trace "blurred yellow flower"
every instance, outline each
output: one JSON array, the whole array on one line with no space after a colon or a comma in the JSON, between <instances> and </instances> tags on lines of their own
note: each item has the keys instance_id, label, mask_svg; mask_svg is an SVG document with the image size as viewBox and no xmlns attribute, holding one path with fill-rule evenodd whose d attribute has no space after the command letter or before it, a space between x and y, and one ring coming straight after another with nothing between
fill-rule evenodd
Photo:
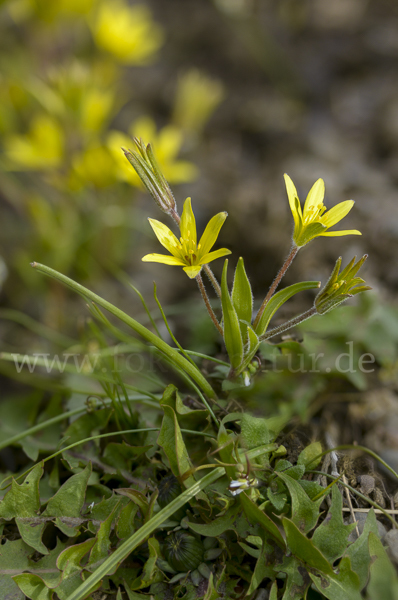
<instances>
[{"instance_id":1,"label":"blurred yellow flower","mask_svg":"<svg viewBox=\"0 0 398 600\"><path fill-rule=\"evenodd\" d=\"M73 169L70 181L70 187L73 189L79 189L88 184L98 188L104 188L114 183L115 179L114 166L112 158L108 149L99 144L92 144L85 148L84 152L74 155L73 160Z\"/></svg>"},{"instance_id":2,"label":"blurred yellow flower","mask_svg":"<svg viewBox=\"0 0 398 600\"><path fill-rule=\"evenodd\" d=\"M126 64L148 64L162 45L164 37L162 28L153 21L150 10L142 4L130 6L123 0L106 0L99 5L91 25L94 38L98 46L109 52L119 61Z\"/></svg>"},{"instance_id":3,"label":"blurred yellow flower","mask_svg":"<svg viewBox=\"0 0 398 600\"><path fill-rule=\"evenodd\" d=\"M5 154L10 163L9 167L13 170L50 170L60 165L63 158L64 150L64 134L62 129L57 121L48 115L39 115L32 120L29 132L25 135L8 135L4 141Z\"/></svg>"},{"instance_id":4,"label":"blurred yellow flower","mask_svg":"<svg viewBox=\"0 0 398 600\"><path fill-rule=\"evenodd\" d=\"M137 187L141 187L140 178L127 161L121 149L123 147L128 148L132 143L132 137L137 137L146 140L151 140L151 144L156 152L156 157L160 167L166 179L171 183L183 183L193 181L197 175L197 168L190 162L177 160L177 156L181 148L183 141L183 135L180 129L171 125L167 125L157 132L155 122L148 117L143 117L132 124L129 130L131 137L125 134L118 131L111 131L108 137L108 146L116 161L118 176L122 179L129 182Z\"/></svg>"},{"instance_id":5,"label":"blurred yellow flower","mask_svg":"<svg viewBox=\"0 0 398 600\"><path fill-rule=\"evenodd\" d=\"M184 204L183 212L181 217L180 226L181 237L179 241L171 230L164 224L154 219L148 219L160 243L169 251L171 255L154 254L149 254L143 257L141 261L148 262L156 262L171 265L182 266L189 278L194 278L200 273L202 266L218 258L222 257L231 253L228 249L224 248L211 252L210 251L216 241L221 228L227 216L226 212L219 213L212 218L207 225L199 243L197 243L196 221L191 206L191 199L187 198Z\"/></svg>"},{"instance_id":6,"label":"blurred yellow flower","mask_svg":"<svg viewBox=\"0 0 398 600\"><path fill-rule=\"evenodd\" d=\"M319 236L329 236L362 235L358 230L329 231L329 228L341 221L349 212L354 204L354 200L348 200L338 204L328 211L323 203L325 191L325 185L323 179L318 179L312 187L308 195L302 210L296 189L290 177L286 173L284 177L290 206L293 216L295 224L293 236L293 240L297 247L302 247L313 239Z\"/></svg>"},{"instance_id":7,"label":"blurred yellow flower","mask_svg":"<svg viewBox=\"0 0 398 600\"><path fill-rule=\"evenodd\" d=\"M196 69L191 69L179 78L173 114L173 122L182 129L191 133L197 133L202 130L214 111L223 99L225 95L224 87L220 81L211 78Z\"/></svg>"}]
</instances>

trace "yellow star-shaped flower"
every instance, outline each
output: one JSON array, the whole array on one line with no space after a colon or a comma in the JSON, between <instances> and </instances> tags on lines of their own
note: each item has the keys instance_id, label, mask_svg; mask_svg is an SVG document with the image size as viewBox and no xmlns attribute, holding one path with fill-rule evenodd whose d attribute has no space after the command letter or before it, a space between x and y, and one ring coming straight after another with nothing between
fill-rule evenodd
<instances>
[{"instance_id":1,"label":"yellow star-shaped flower","mask_svg":"<svg viewBox=\"0 0 398 600\"><path fill-rule=\"evenodd\" d=\"M297 247L302 247L317 236L342 236L352 234L357 236L362 234L357 230L329 231L329 229L343 219L349 212L354 204L354 200L348 200L338 204L328 211L323 203L325 191L325 185L323 179L318 179L314 184L309 192L302 210L296 189L292 181L286 173L284 177L290 206L293 216L295 224L293 236L293 240Z\"/></svg>"},{"instance_id":2,"label":"yellow star-shaped flower","mask_svg":"<svg viewBox=\"0 0 398 600\"><path fill-rule=\"evenodd\" d=\"M154 219L148 219L160 243L169 251L171 255L154 254L148 254L141 259L145 262L156 262L171 265L182 266L184 270L190 278L194 278L200 273L202 266L216 259L231 253L228 249L224 248L211 252L210 251L216 241L221 228L227 216L226 212L219 213L212 218L207 225L198 244L195 219L191 205L191 199L187 198L184 204L183 212L181 217L180 228L181 236L179 240L167 226L160 222Z\"/></svg>"}]
</instances>

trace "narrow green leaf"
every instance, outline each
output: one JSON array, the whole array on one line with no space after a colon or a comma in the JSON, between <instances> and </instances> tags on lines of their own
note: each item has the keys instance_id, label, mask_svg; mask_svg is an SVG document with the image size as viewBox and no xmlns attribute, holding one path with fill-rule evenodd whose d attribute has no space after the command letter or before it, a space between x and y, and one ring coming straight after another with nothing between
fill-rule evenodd
<instances>
[{"instance_id":1,"label":"narrow green leaf","mask_svg":"<svg viewBox=\"0 0 398 600\"><path fill-rule=\"evenodd\" d=\"M306 537L290 519L284 518L282 520L284 529L286 534L286 538L288 547L297 558L307 564L309 567L314 568L320 571L325 575L333 575L333 568L323 555L315 546L312 541Z\"/></svg>"},{"instance_id":2,"label":"narrow green leaf","mask_svg":"<svg viewBox=\"0 0 398 600\"><path fill-rule=\"evenodd\" d=\"M271 319L277 310L289 299L298 292L311 289L315 289L320 287L320 282L312 281L307 282L301 282L287 287L281 290L272 296L265 308L265 309L255 329L258 336L260 336L266 332Z\"/></svg>"},{"instance_id":3,"label":"narrow green leaf","mask_svg":"<svg viewBox=\"0 0 398 600\"><path fill-rule=\"evenodd\" d=\"M221 296L223 316L224 336L224 341L232 367L236 370L241 363L243 358L244 349L239 320L228 291L227 276L228 261L226 258L224 265L221 283L222 296Z\"/></svg>"},{"instance_id":4,"label":"narrow green leaf","mask_svg":"<svg viewBox=\"0 0 398 600\"><path fill-rule=\"evenodd\" d=\"M163 353L174 363L187 373L198 385L209 398L216 398L216 394L206 379L197 367L195 367L188 361L175 349L170 346L162 340L155 334L139 323L134 319L110 303L88 289L62 274L44 265L34 262L32 266L41 272L61 282L82 296L91 300L104 308L125 323L148 342L152 344Z\"/></svg>"},{"instance_id":5,"label":"narrow green leaf","mask_svg":"<svg viewBox=\"0 0 398 600\"><path fill-rule=\"evenodd\" d=\"M253 297L250 283L245 270L243 258L241 257L238 261L234 276L234 280L231 299L240 323L241 336L244 342L247 338L247 325L243 322L251 323L253 306Z\"/></svg>"},{"instance_id":6,"label":"narrow green leaf","mask_svg":"<svg viewBox=\"0 0 398 600\"><path fill-rule=\"evenodd\" d=\"M101 524L95 539L95 543L91 550L88 562L86 566L87 570L92 571L108 557L110 551L111 545L110 537L113 521L120 506L120 500L119 503L115 505L112 511L106 519Z\"/></svg>"},{"instance_id":7,"label":"narrow green leaf","mask_svg":"<svg viewBox=\"0 0 398 600\"><path fill-rule=\"evenodd\" d=\"M380 540L372 531L369 535L369 552L371 561L370 570L370 579L367 588L368 597L371 599L379 598L385 600L398 600L398 577L396 571L387 554Z\"/></svg>"},{"instance_id":8,"label":"narrow green leaf","mask_svg":"<svg viewBox=\"0 0 398 600\"><path fill-rule=\"evenodd\" d=\"M260 345L260 342L258 337L254 330L251 326L247 326L246 339L247 339L245 351L245 355L244 359L236 373L238 375L246 369L253 359Z\"/></svg>"},{"instance_id":9,"label":"narrow green leaf","mask_svg":"<svg viewBox=\"0 0 398 600\"><path fill-rule=\"evenodd\" d=\"M249 497L246 492L242 492L239 496L240 501L244 511L250 523L258 523L266 532L269 535L283 548L285 548L285 542L277 526Z\"/></svg>"}]
</instances>

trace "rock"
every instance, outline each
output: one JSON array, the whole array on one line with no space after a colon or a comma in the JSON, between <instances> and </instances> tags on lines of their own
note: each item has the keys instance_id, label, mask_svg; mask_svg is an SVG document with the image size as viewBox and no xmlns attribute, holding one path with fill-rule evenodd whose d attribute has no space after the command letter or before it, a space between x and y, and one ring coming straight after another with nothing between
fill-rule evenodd
<instances>
[{"instance_id":1,"label":"rock","mask_svg":"<svg viewBox=\"0 0 398 600\"><path fill-rule=\"evenodd\" d=\"M357 523L358 529L360 535L362 534L367 516L368 513L360 513L356 512L355 515ZM383 541L386 535L387 531L383 524L377 520L378 532L379 538ZM354 542L358 538L357 533L355 528L348 538L348 542ZM346 524L353 523L352 515L345 521Z\"/></svg>"},{"instance_id":2,"label":"rock","mask_svg":"<svg viewBox=\"0 0 398 600\"><path fill-rule=\"evenodd\" d=\"M388 547L388 552L392 561L398 565L398 529L390 529L385 536L383 541Z\"/></svg>"}]
</instances>

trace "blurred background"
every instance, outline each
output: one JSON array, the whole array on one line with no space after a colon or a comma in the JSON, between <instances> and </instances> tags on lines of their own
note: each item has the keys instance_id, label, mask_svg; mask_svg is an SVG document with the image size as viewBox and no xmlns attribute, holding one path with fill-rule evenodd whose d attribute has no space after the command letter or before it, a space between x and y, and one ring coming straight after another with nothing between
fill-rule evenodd
<instances>
[{"instance_id":1,"label":"blurred background","mask_svg":"<svg viewBox=\"0 0 398 600\"><path fill-rule=\"evenodd\" d=\"M358 228L363 237L322 238L302 250L286 277L286 285L302 279L326 279L339 255L347 262L354 255L370 254L362 274L375 289L372 299L362 306L355 333L361 339L375 305L387 306L377 348L390 372L396 373L397 318L393 302L398 285L397 241L398 237L398 5L386 0L148 0L144 2L117 0L8 0L1 2L0 37L0 199L1 221L0 251L1 307L0 334L5 351L43 351L34 326L22 327L23 314L63 334L79 337L84 306L72 293L30 269L30 261L42 262L83 283L138 318L144 312L138 297L121 283L125 272L153 307L153 279L162 303L186 313L198 299L196 287L179 268L140 263L144 253L162 251L147 222L148 216L168 221L143 189L119 147L132 145L132 134L152 143L181 210L184 199L191 195L200 232L214 213L227 209L229 215L218 242L234 251L233 265L242 254L259 303L289 250L292 221L283 181L284 171L294 180L302 202L317 177L326 180L326 207L353 197L357 205L341 226L345 229ZM193 339L181 329L182 340L211 352L216 336L201 310L189 319ZM378 313L367 345L376 339L381 317ZM305 296L295 304L293 313L306 308ZM340 322L338 316L329 326L331 336ZM219 260L214 269L219 275L223 264Z\"/></svg>"}]
</instances>

